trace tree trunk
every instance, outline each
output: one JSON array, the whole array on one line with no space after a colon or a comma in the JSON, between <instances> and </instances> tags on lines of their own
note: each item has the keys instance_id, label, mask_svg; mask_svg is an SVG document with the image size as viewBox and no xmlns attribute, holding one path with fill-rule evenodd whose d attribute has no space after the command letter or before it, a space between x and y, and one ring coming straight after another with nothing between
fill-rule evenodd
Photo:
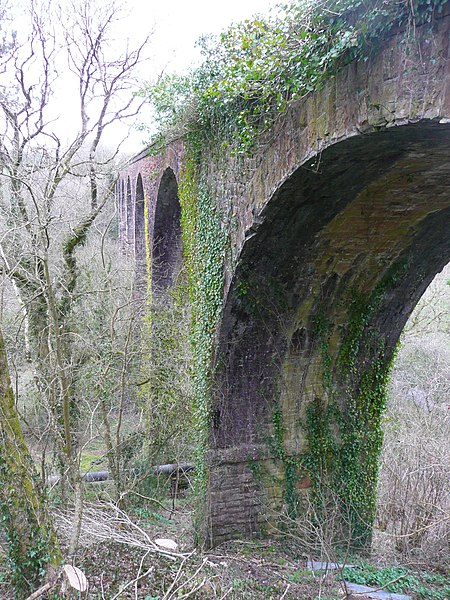
<instances>
[{"instance_id":1,"label":"tree trunk","mask_svg":"<svg viewBox=\"0 0 450 600\"><path fill-rule=\"evenodd\" d=\"M11 385L3 339L0 331L0 509L1 521L6 533L8 554L17 599L24 597L40 583L44 574L50 570L60 561L60 553L55 532L46 507L45 498L24 439L16 409Z\"/></svg>"}]
</instances>

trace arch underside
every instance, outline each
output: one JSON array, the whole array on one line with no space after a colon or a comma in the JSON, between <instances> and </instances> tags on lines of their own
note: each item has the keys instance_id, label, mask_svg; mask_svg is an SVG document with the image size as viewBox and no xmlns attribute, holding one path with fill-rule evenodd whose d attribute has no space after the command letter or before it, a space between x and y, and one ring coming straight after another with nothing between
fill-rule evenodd
<instances>
[{"instance_id":1,"label":"arch underside","mask_svg":"<svg viewBox=\"0 0 450 600\"><path fill-rule=\"evenodd\" d=\"M145 206L143 182L141 174L139 174L136 183L135 206L134 231L134 250L136 266L137 283L138 287L145 287L146 263L146 256L145 223Z\"/></svg>"},{"instance_id":2,"label":"arch underside","mask_svg":"<svg viewBox=\"0 0 450 600\"><path fill-rule=\"evenodd\" d=\"M144 191L141 174L139 174L136 183L135 215L134 216L134 251L137 263L145 263L145 214Z\"/></svg>"},{"instance_id":3,"label":"arch underside","mask_svg":"<svg viewBox=\"0 0 450 600\"><path fill-rule=\"evenodd\" d=\"M180 218L181 212L178 195L178 185L174 173L171 168L167 168L162 175L157 197L153 235L152 256L152 290L162 292L173 284L182 265L182 247Z\"/></svg>"},{"instance_id":4,"label":"arch underside","mask_svg":"<svg viewBox=\"0 0 450 600\"><path fill-rule=\"evenodd\" d=\"M244 247L225 306L216 361L211 434L210 535L214 543L241 533L259 533L266 518L262 503L279 510L285 500L285 476L281 473L279 484L273 484L282 469L280 455L299 457L308 452L307 407L316 401L325 406L335 401L345 418L349 410L349 388L356 399L374 362L387 365L406 321L432 278L450 259L450 125L424 122L356 136L334 145L298 169L282 184L264 210L259 228L251 232ZM248 463L255 460L266 466L270 477L257 483ZM231 504L249 507L231 512L229 519L219 515L231 493ZM361 428L370 427L361 411ZM280 415L281 428L276 426L275 415ZM297 487L303 488L301 477Z\"/></svg>"}]
</instances>

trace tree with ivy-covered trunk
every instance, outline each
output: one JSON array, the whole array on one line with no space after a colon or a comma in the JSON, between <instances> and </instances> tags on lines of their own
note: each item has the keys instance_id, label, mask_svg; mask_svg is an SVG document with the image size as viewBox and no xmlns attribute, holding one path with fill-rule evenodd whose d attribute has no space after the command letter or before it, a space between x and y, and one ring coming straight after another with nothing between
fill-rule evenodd
<instances>
[{"instance_id":1,"label":"tree with ivy-covered trunk","mask_svg":"<svg viewBox=\"0 0 450 600\"><path fill-rule=\"evenodd\" d=\"M46 505L45 495L42 490L24 439L15 405L14 395L12 390L3 338L0 331L0 523L6 534L9 563L12 575L12 581L18 598L28 595L59 562L61 557L55 532Z\"/></svg>"}]
</instances>

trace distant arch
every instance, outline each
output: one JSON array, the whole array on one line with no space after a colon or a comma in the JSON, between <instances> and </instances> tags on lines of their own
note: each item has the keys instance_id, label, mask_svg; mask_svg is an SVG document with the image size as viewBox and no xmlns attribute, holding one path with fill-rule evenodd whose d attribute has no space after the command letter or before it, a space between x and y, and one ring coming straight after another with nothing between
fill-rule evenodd
<instances>
[{"instance_id":1,"label":"distant arch","mask_svg":"<svg viewBox=\"0 0 450 600\"><path fill-rule=\"evenodd\" d=\"M126 200L125 229L125 238L126 246L132 243L133 239L133 231L132 227L133 221L133 213L132 198L131 183L129 175L127 178Z\"/></svg>"},{"instance_id":2,"label":"distant arch","mask_svg":"<svg viewBox=\"0 0 450 600\"><path fill-rule=\"evenodd\" d=\"M118 232L121 249L123 250L125 245L126 223L126 202L125 183L123 179L118 183Z\"/></svg>"}]
</instances>

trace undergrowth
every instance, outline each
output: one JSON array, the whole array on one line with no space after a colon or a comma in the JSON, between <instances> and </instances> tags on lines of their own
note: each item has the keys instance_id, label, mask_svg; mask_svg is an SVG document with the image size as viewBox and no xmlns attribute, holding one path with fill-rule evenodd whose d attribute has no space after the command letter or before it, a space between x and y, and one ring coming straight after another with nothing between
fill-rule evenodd
<instances>
[{"instance_id":1,"label":"undergrowth","mask_svg":"<svg viewBox=\"0 0 450 600\"><path fill-rule=\"evenodd\" d=\"M381 588L386 592L414 594L414 598L418 600L447 600L450 596L450 578L439 574L415 571L401 566L390 566L379 568L366 562L355 568L345 567L342 571L342 578L347 581L354 583Z\"/></svg>"}]
</instances>

